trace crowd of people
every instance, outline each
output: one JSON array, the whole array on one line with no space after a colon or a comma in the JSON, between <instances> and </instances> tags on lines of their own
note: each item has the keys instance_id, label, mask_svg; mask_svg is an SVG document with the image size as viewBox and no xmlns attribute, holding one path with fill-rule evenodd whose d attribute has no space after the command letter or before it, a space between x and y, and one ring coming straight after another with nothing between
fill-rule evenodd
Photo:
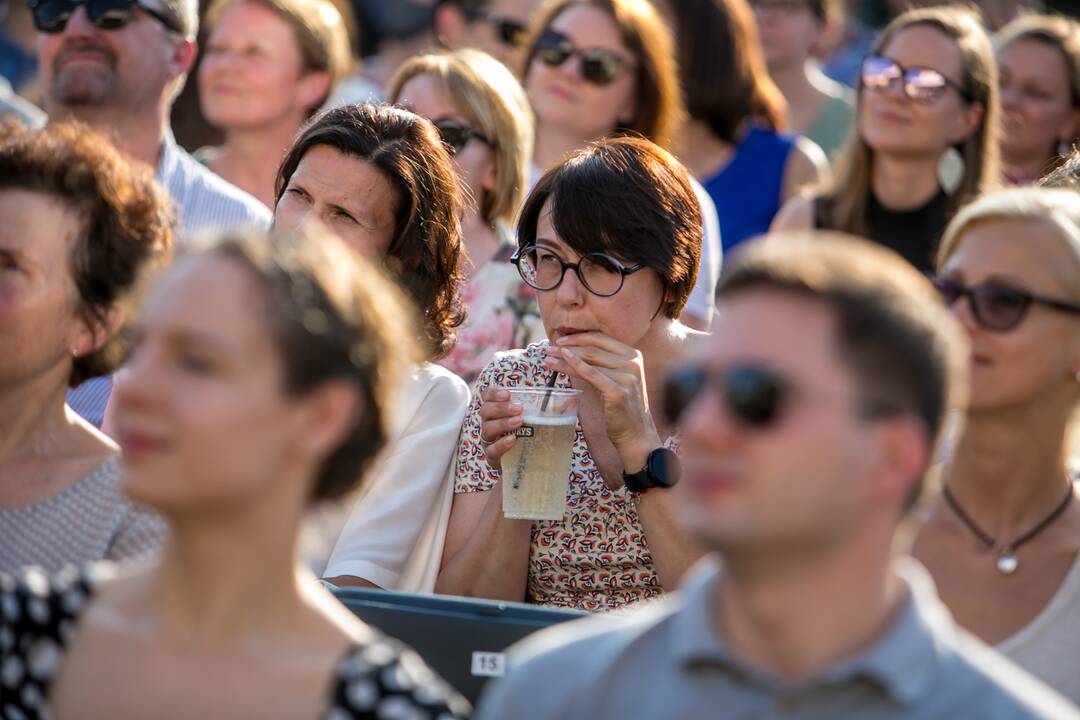
<instances>
[{"instance_id":1,"label":"crowd of people","mask_svg":"<svg viewBox=\"0 0 1080 720\"><path fill-rule=\"evenodd\" d=\"M526 603L593 614L528 637L474 711L481 718L1080 718L1080 147L1080 21L1028 3L883 3L880 28L839 0L46 0L9 1L0 17L0 357L0 718L156 717L160 708L195 717L465 718L475 709L409 649L353 615L331 591L354 587ZM506 511L512 488L502 475L533 431L512 391L577 392L563 517L527 520Z\"/></svg>"}]
</instances>

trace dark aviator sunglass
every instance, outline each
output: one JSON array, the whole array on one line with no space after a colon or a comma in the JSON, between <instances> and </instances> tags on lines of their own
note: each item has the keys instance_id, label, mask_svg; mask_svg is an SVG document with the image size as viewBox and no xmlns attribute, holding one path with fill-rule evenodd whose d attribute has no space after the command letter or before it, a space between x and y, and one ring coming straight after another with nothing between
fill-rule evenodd
<instances>
[{"instance_id":1,"label":"dark aviator sunglass","mask_svg":"<svg viewBox=\"0 0 1080 720\"><path fill-rule=\"evenodd\" d=\"M492 142L484 135L474 130L467 125L459 121L451 119L440 119L432 122L452 156L456 155L462 151L469 141L474 138L490 146Z\"/></svg>"},{"instance_id":2,"label":"dark aviator sunglass","mask_svg":"<svg viewBox=\"0 0 1080 720\"><path fill-rule=\"evenodd\" d=\"M599 86L607 85L615 80L626 61L618 54L610 50L599 48L582 49L575 47L567 36L554 30L546 30L541 34L536 43L535 56L542 62L551 67L562 66L571 56L578 56L581 61L581 75L586 81Z\"/></svg>"},{"instance_id":3,"label":"dark aviator sunglass","mask_svg":"<svg viewBox=\"0 0 1080 720\"><path fill-rule=\"evenodd\" d=\"M622 287L626 277L643 269L646 265L638 264L627 267L616 259L603 253L583 254L577 263L568 263L550 250L529 245L515 253L511 260L518 268L520 276L529 286L541 291L552 291L561 284L568 269L572 269L583 286L594 295L607 297L617 294Z\"/></svg>"},{"instance_id":4,"label":"dark aviator sunglass","mask_svg":"<svg viewBox=\"0 0 1080 720\"><path fill-rule=\"evenodd\" d=\"M83 6L90 22L99 29L112 30L123 28L131 23L136 7L155 19L168 29L177 33L183 33L180 23L174 18L138 0L31 0L30 5L35 26L42 33L53 34L62 32L79 6Z\"/></svg>"},{"instance_id":5,"label":"dark aviator sunglass","mask_svg":"<svg viewBox=\"0 0 1080 720\"><path fill-rule=\"evenodd\" d=\"M665 382L663 397L663 408L668 421L678 425L687 410L704 391L711 390L717 393L732 417L747 428L764 429L772 425L778 420L790 394L789 385L781 376L769 369L758 365L749 364L730 367L724 370L714 370L701 366L688 366L673 372Z\"/></svg>"},{"instance_id":6,"label":"dark aviator sunglass","mask_svg":"<svg viewBox=\"0 0 1080 720\"><path fill-rule=\"evenodd\" d=\"M482 20L495 29L497 37L502 44L511 47L521 47L527 35L527 24L494 14L486 13L479 11L472 11L467 15L471 21Z\"/></svg>"},{"instance_id":7,"label":"dark aviator sunglass","mask_svg":"<svg viewBox=\"0 0 1080 720\"><path fill-rule=\"evenodd\" d=\"M893 60L882 56L872 55L864 60L861 69L861 83L864 88L881 91L886 90L898 81L905 96L913 101L924 104L932 103L942 96L948 88L952 88L963 98L970 101L970 96L964 89L937 70L921 67L905 68Z\"/></svg>"},{"instance_id":8,"label":"dark aviator sunglass","mask_svg":"<svg viewBox=\"0 0 1080 720\"><path fill-rule=\"evenodd\" d=\"M1035 304L1070 314L1080 314L1080 305L1038 295L990 283L968 286L947 279L937 278L934 283L947 306L952 306L961 298L967 298L974 319L982 327L988 330L1002 332L1008 331L1014 328L1022 321L1031 305Z\"/></svg>"}]
</instances>

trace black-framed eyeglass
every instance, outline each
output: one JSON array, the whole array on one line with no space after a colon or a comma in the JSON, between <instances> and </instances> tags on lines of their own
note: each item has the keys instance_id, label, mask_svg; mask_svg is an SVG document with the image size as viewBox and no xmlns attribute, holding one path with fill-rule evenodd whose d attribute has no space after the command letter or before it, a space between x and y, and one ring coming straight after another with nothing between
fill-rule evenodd
<instances>
[{"instance_id":1,"label":"black-framed eyeglass","mask_svg":"<svg viewBox=\"0 0 1080 720\"><path fill-rule=\"evenodd\" d=\"M627 276L644 269L645 265L639 263L628 267L615 258L603 253L593 253L582 255L577 263L568 263L549 249L530 245L518 250L510 260L517 266L521 278L530 286L539 291L552 291L561 284L568 269L572 269L585 289L599 297L609 297L620 291Z\"/></svg>"},{"instance_id":2,"label":"black-framed eyeglass","mask_svg":"<svg viewBox=\"0 0 1080 720\"><path fill-rule=\"evenodd\" d=\"M156 20L169 30L182 35L183 30L178 20L140 0L29 0L35 28L42 33L53 34L62 32L70 19L79 6L84 6L89 20L97 29L114 30L125 27L131 22L136 7Z\"/></svg>"},{"instance_id":3,"label":"black-framed eyeglass","mask_svg":"<svg viewBox=\"0 0 1080 720\"><path fill-rule=\"evenodd\" d=\"M581 75L586 81L599 86L610 84L618 77L620 71L628 64L627 60L614 51L602 48L581 49L576 47L566 35L557 31L549 29L543 32L537 40L535 48L535 57L550 67L560 67L572 56L578 56L581 61Z\"/></svg>"},{"instance_id":4,"label":"black-framed eyeglass","mask_svg":"<svg viewBox=\"0 0 1080 720\"><path fill-rule=\"evenodd\" d=\"M959 282L943 278L935 278L934 283L946 305L951 307L961 298L967 298L975 321L984 329L1000 332L1005 332L1013 329L1024 319L1030 306L1034 304L1070 314L1080 314L1080 305L1062 300L1046 297L988 282L972 286L966 286Z\"/></svg>"},{"instance_id":5,"label":"black-framed eyeglass","mask_svg":"<svg viewBox=\"0 0 1080 720\"><path fill-rule=\"evenodd\" d=\"M883 91L891 87L895 82L899 82L905 96L911 100L923 104L932 103L941 97L949 87L954 89L961 97L970 102L972 98L967 90L938 71L931 68L919 67L906 68L889 58L877 55L870 55L863 60L860 75L862 88Z\"/></svg>"},{"instance_id":6,"label":"black-framed eyeglass","mask_svg":"<svg viewBox=\"0 0 1080 720\"><path fill-rule=\"evenodd\" d=\"M491 147L492 143L485 135L474 130L466 124L457 120L447 118L432 121L442 140L452 156L462 151L470 139L477 139Z\"/></svg>"},{"instance_id":7,"label":"black-framed eyeglass","mask_svg":"<svg viewBox=\"0 0 1080 720\"><path fill-rule=\"evenodd\" d=\"M663 410L670 423L678 424L689 407L706 391L715 392L733 418L746 428L755 429L766 429L778 421L790 395L790 383L776 372L759 364L741 364L718 370L699 365L686 366L671 373L665 381L663 396Z\"/></svg>"},{"instance_id":8,"label":"black-framed eyeglass","mask_svg":"<svg viewBox=\"0 0 1080 720\"><path fill-rule=\"evenodd\" d=\"M466 18L471 22L483 21L495 29L497 37L501 43L509 47L520 47L524 42L527 35L527 23L475 9L467 9Z\"/></svg>"}]
</instances>

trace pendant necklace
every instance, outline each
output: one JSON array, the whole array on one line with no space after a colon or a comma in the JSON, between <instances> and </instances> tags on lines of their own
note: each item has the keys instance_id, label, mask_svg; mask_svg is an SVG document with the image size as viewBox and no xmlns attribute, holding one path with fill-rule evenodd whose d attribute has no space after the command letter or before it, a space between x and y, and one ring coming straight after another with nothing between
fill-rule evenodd
<instances>
[{"instance_id":1,"label":"pendant necklace","mask_svg":"<svg viewBox=\"0 0 1080 720\"><path fill-rule=\"evenodd\" d=\"M998 571L1005 575L1011 575L1019 569L1019 561L1015 553L1022 545L1035 537L1053 523L1067 508L1074 494L1074 486L1070 481L1067 493L1060 503L1040 522L1030 530L1010 543L1000 544L993 538L976 525L974 521L965 513L947 486L943 487L943 496L950 508L968 529L985 545L998 554L996 565Z\"/></svg>"}]
</instances>

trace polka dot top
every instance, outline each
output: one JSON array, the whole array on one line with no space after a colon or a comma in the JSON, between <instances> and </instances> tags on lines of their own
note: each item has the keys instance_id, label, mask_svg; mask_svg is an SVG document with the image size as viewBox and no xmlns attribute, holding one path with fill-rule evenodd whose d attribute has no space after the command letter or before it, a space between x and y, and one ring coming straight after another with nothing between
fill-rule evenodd
<instances>
[{"instance_id":1,"label":"polka dot top","mask_svg":"<svg viewBox=\"0 0 1080 720\"><path fill-rule=\"evenodd\" d=\"M51 682L58 673L75 625L102 577L93 571L81 572L70 569L50 578L38 570L30 570L17 577L0 574L0 720L43 720L51 716L47 702ZM328 720L379 719L453 720L472 716L469 704L431 671L416 654L396 641L380 636L374 643L352 646L336 666L332 692L320 717Z\"/></svg>"}]
</instances>

